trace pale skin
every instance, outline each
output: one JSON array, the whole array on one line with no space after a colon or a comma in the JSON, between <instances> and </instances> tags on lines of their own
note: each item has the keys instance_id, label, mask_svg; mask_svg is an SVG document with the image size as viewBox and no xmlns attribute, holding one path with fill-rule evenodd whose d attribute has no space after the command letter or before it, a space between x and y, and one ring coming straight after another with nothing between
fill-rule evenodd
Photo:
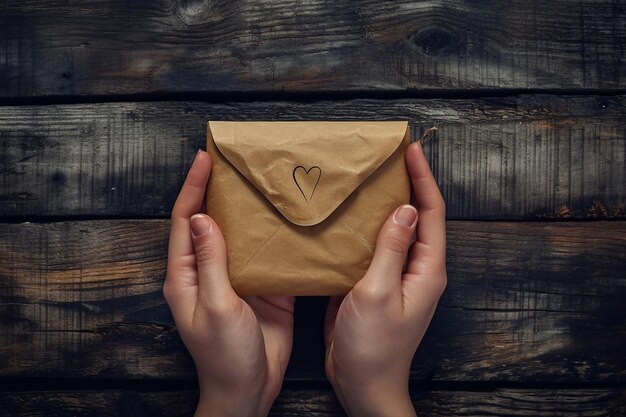
<instances>
[{"instance_id":1,"label":"pale skin","mask_svg":"<svg viewBox=\"0 0 626 417\"><path fill-rule=\"evenodd\" d=\"M445 204L419 144L413 144L407 149L406 162L415 197L415 206L402 206L392 212L380 231L373 260L366 274L345 297L332 297L329 303L325 326L326 352L326 373L341 403L349 416L416 416L407 390L411 360L432 318L439 298L446 286L445 247ZM281 296L240 298L231 287L227 268L226 247L219 226L208 216L201 213L212 161L207 153L200 151L196 156L172 212L167 274L164 293L182 339L194 360L198 372L200 398L195 416L266 416L279 392L292 348L294 297Z\"/></svg>"}]
</instances>

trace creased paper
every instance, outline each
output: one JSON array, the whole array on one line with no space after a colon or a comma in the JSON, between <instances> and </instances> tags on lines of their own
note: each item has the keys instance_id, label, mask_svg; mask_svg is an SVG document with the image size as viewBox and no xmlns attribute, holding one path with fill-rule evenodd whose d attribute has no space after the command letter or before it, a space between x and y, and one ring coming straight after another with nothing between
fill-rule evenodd
<instances>
[{"instance_id":1,"label":"creased paper","mask_svg":"<svg viewBox=\"0 0 626 417\"><path fill-rule=\"evenodd\" d=\"M207 148L214 162L207 192L207 211L223 231L228 251L228 266L232 284L238 295L334 295L347 293L364 274L371 260L378 231L391 212L400 205L409 203L410 186L403 156L411 138L407 122L233 122L212 121L208 123Z\"/></svg>"}]
</instances>

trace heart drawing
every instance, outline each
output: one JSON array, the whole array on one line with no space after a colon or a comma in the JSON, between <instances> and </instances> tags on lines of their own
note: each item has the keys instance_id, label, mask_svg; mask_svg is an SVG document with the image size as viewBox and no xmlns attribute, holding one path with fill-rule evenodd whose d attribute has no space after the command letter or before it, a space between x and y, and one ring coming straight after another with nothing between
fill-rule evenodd
<instances>
[{"instance_id":1,"label":"heart drawing","mask_svg":"<svg viewBox=\"0 0 626 417\"><path fill-rule=\"evenodd\" d=\"M321 177L321 171L320 167L316 166L306 169L302 166L297 166L293 171L293 179L301 193L304 197L307 202L311 200L319 182Z\"/></svg>"}]
</instances>

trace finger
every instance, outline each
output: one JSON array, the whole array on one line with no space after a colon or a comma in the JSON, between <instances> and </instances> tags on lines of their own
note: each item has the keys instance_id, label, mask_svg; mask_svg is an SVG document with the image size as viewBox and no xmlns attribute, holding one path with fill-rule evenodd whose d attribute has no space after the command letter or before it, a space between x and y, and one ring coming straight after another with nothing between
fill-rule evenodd
<instances>
[{"instance_id":1,"label":"finger","mask_svg":"<svg viewBox=\"0 0 626 417\"><path fill-rule=\"evenodd\" d=\"M328 349L334 337L334 327L337 314L340 307L345 297L346 296L333 296L329 298L327 309L325 314L324 331L324 335L326 347Z\"/></svg>"},{"instance_id":2,"label":"finger","mask_svg":"<svg viewBox=\"0 0 626 417\"><path fill-rule=\"evenodd\" d=\"M260 322L265 323L274 324L283 322L286 315L293 315L294 311L295 296L248 296L243 298L255 312Z\"/></svg>"},{"instance_id":3,"label":"finger","mask_svg":"<svg viewBox=\"0 0 626 417\"><path fill-rule=\"evenodd\" d=\"M231 302L235 294L230 283L227 266L227 255L225 242L222 234L215 222L207 214L195 214L190 219L193 243L198 273L198 301L206 307L212 307Z\"/></svg>"},{"instance_id":4,"label":"finger","mask_svg":"<svg viewBox=\"0 0 626 417\"><path fill-rule=\"evenodd\" d=\"M432 262L445 262L445 203L431 171L420 144L415 143L409 146L406 155L406 161L415 197L416 207L419 213L419 221L417 226L416 241L409 257L408 272L415 273L411 269L416 259L426 252Z\"/></svg>"},{"instance_id":5,"label":"finger","mask_svg":"<svg viewBox=\"0 0 626 417\"><path fill-rule=\"evenodd\" d=\"M189 218L198 206L198 202L203 200L204 189L208 180L211 167L210 158L206 152L198 152L172 211L172 218L169 241L167 271L166 278L163 289L165 297L172 310L175 319L181 324L190 320L197 297L197 279L195 259L189 223Z\"/></svg>"},{"instance_id":6,"label":"finger","mask_svg":"<svg viewBox=\"0 0 626 417\"><path fill-rule=\"evenodd\" d=\"M168 255L168 261L180 262L183 257L190 255L194 253L189 226L189 220L192 215L200 211L203 203L207 185L211 170L211 159L208 153L203 151L199 151L196 156L172 210L171 219L170 245Z\"/></svg>"},{"instance_id":7,"label":"finger","mask_svg":"<svg viewBox=\"0 0 626 417\"><path fill-rule=\"evenodd\" d=\"M243 299L251 307L254 312L262 330L267 355L276 363L282 364L282 371L284 372L291 353L293 341L293 317L295 296L250 296Z\"/></svg>"},{"instance_id":8,"label":"finger","mask_svg":"<svg viewBox=\"0 0 626 417\"><path fill-rule=\"evenodd\" d=\"M375 251L372 261L360 287L366 286L371 293L376 296L383 296L400 289L404 262L411 242L411 238L417 222L417 211L412 205L404 205L397 208L382 226L377 239Z\"/></svg>"}]
</instances>

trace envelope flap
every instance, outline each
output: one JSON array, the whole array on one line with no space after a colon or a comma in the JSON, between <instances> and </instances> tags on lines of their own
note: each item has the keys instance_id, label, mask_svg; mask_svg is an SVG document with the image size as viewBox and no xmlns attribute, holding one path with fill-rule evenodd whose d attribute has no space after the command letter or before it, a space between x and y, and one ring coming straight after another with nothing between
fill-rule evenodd
<instances>
[{"instance_id":1,"label":"envelope flap","mask_svg":"<svg viewBox=\"0 0 626 417\"><path fill-rule=\"evenodd\" d=\"M209 132L222 155L252 184L269 200L284 217L296 225L307 226L317 224L325 219L370 175L400 147L408 127L407 121L380 122L238 122L210 121Z\"/></svg>"}]
</instances>

